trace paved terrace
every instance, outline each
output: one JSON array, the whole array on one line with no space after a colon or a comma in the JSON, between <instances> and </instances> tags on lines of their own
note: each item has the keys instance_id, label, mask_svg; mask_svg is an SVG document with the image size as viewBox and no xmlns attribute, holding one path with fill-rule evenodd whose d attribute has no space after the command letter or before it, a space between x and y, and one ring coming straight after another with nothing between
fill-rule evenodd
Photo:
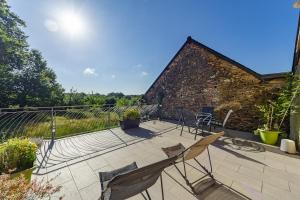
<instances>
[{"instance_id":1,"label":"paved terrace","mask_svg":"<svg viewBox=\"0 0 300 200\"><path fill-rule=\"evenodd\" d=\"M88 200L98 199L100 196L100 186L98 174L101 171L107 171L115 169L136 161L139 166L144 166L163 159L167 157L161 152L161 147L165 147L174 145L180 142L187 147L195 142L192 135L188 133L186 128L183 136L180 136L180 128L176 129L176 124L162 121L150 121L141 124L141 129L134 129L124 132L118 128L56 140L54 144L46 141L39 152L37 163L39 167L36 171L34 177L38 179L44 178L49 180L55 177L53 184L62 186L62 190L53 196L55 200L60 196L64 195L64 199L77 200L81 199ZM187 190L164 173L163 176L166 200L213 199L221 192L231 191L235 193L240 193L252 199L300 199L300 160L299 156L290 156L268 150L273 149L258 143L251 142L236 138L235 139L223 137L210 147L210 152L212 157L213 169L213 173L219 183L210 189L195 197ZM160 185L159 180L154 186L150 188L149 192L153 199L161 199L160 194ZM183 180L173 166L167 168L167 172L176 178L181 184L185 185ZM196 179L202 175L191 167L187 166L187 169L192 180ZM199 158L205 166L208 162L206 154L202 154ZM130 199L144 199L141 194ZM223 199L220 196L216 199Z\"/></svg>"}]
</instances>

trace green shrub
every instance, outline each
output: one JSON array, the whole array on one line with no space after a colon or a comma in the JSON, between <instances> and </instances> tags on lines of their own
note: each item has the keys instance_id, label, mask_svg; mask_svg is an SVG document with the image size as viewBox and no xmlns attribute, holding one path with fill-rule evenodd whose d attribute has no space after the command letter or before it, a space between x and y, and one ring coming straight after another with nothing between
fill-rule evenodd
<instances>
[{"instance_id":1,"label":"green shrub","mask_svg":"<svg viewBox=\"0 0 300 200\"><path fill-rule=\"evenodd\" d=\"M32 167L32 165L36 158L37 145L29 140L30 139L25 139L13 138L15 139L11 139L6 143L0 146L0 172L6 172L23 170Z\"/></svg>"},{"instance_id":2,"label":"green shrub","mask_svg":"<svg viewBox=\"0 0 300 200\"><path fill-rule=\"evenodd\" d=\"M130 120L135 120L140 118L140 113L138 109L129 109L124 112L124 116L123 119L125 120L129 119Z\"/></svg>"}]
</instances>

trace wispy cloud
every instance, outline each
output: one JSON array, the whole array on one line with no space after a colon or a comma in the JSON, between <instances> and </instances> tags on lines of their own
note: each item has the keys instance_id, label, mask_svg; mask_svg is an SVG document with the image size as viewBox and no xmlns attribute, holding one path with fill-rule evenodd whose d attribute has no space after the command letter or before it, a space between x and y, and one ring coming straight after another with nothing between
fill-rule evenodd
<instances>
[{"instance_id":1,"label":"wispy cloud","mask_svg":"<svg viewBox=\"0 0 300 200\"><path fill-rule=\"evenodd\" d=\"M133 68L139 69L143 67L143 65L141 64L136 64L138 65L134 65Z\"/></svg>"},{"instance_id":2,"label":"wispy cloud","mask_svg":"<svg viewBox=\"0 0 300 200\"><path fill-rule=\"evenodd\" d=\"M143 77L148 75L148 72L144 71L142 71L141 73L141 77L142 75Z\"/></svg>"},{"instance_id":3,"label":"wispy cloud","mask_svg":"<svg viewBox=\"0 0 300 200\"><path fill-rule=\"evenodd\" d=\"M98 76L98 74L97 74L95 69L93 68L88 68L90 67L86 68L83 72L84 75L89 76Z\"/></svg>"},{"instance_id":4,"label":"wispy cloud","mask_svg":"<svg viewBox=\"0 0 300 200\"><path fill-rule=\"evenodd\" d=\"M113 73L111 76L112 79L115 79L116 77L115 73L114 75Z\"/></svg>"}]
</instances>

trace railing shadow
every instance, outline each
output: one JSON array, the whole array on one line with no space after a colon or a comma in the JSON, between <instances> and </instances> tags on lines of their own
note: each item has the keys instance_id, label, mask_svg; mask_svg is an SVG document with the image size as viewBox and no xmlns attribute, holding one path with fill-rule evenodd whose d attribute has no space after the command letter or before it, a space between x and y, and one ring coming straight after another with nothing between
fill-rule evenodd
<instances>
[{"instance_id":1,"label":"railing shadow","mask_svg":"<svg viewBox=\"0 0 300 200\"><path fill-rule=\"evenodd\" d=\"M99 133L91 133L75 136L68 138L61 139L51 143L46 147L45 145L42 151L42 154L40 158L37 163L38 167L37 172L33 173L40 175L46 174L63 168L67 166L73 165L114 151L143 141L163 134L175 129L175 126L166 128L156 131L150 130L146 128L140 128L128 130L126 132L120 131L120 128L116 129L110 129L98 132ZM47 172L43 173L40 170L47 167ZM104 131L107 134L104 138ZM65 163L67 165L61 165ZM97 137L92 135L97 135Z\"/></svg>"}]
</instances>

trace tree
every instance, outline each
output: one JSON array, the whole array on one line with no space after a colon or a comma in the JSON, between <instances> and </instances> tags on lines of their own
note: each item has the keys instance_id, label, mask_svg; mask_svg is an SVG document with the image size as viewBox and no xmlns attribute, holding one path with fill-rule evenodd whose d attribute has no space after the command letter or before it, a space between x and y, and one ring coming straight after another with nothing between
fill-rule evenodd
<instances>
[{"instance_id":1,"label":"tree","mask_svg":"<svg viewBox=\"0 0 300 200\"><path fill-rule=\"evenodd\" d=\"M108 93L107 96L110 97L114 97L119 99L120 98L124 97L125 95L123 93L119 92L110 92L112 93Z\"/></svg>"},{"instance_id":2,"label":"tree","mask_svg":"<svg viewBox=\"0 0 300 200\"><path fill-rule=\"evenodd\" d=\"M41 53L36 50L31 50L28 57L27 62L20 71L17 76L17 83L15 86L17 90L17 96L15 104L17 104L22 107L27 105L34 106L46 106L61 105L63 101L63 93L64 91L60 85L56 81L56 76L52 69L47 68L47 63L42 57Z\"/></svg>"},{"instance_id":3,"label":"tree","mask_svg":"<svg viewBox=\"0 0 300 200\"><path fill-rule=\"evenodd\" d=\"M47 67L47 63L43 58L41 54L38 50L30 50L27 41L26 42L27 37L22 30L25 26L25 22L12 12L10 10L5 0L0 0L0 106L5 107L13 105L24 106L47 106L58 105L63 102L63 93L64 91L60 84L57 83L54 71Z\"/></svg>"},{"instance_id":4,"label":"tree","mask_svg":"<svg viewBox=\"0 0 300 200\"><path fill-rule=\"evenodd\" d=\"M24 33L21 28L26 26L24 21L23 21L16 15L10 11L6 1L0 0L0 106L5 107L9 105L11 100L16 96L13 94L14 86L15 74L21 67L24 63L28 48L28 45L26 41L26 37Z\"/></svg>"}]
</instances>

